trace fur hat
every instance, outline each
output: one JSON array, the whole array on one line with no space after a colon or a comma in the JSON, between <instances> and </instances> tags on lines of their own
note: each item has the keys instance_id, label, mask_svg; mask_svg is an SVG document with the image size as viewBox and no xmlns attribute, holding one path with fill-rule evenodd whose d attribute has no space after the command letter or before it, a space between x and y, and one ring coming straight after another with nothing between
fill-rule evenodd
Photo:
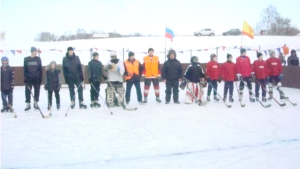
<instances>
[{"instance_id":1,"label":"fur hat","mask_svg":"<svg viewBox=\"0 0 300 169\"><path fill-rule=\"evenodd\" d=\"M176 51L172 49L170 50L169 51L167 55L167 58L170 58L170 55L173 54L174 54L174 55L176 59Z\"/></svg>"}]
</instances>

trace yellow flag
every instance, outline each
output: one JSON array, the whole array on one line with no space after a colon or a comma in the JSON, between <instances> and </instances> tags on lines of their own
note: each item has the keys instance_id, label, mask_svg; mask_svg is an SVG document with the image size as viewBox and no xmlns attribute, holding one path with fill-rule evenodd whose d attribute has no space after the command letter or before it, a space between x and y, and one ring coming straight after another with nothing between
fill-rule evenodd
<instances>
[{"instance_id":1,"label":"yellow flag","mask_svg":"<svg viewBox=\"0 0 300 169\"><path fill-rule=\"evenodd\" d=\"M243 25L242 34L249 36L251 39L254 39L254 32L251 26L245 21L244 21Z\"/></svg>"}]
</instances>

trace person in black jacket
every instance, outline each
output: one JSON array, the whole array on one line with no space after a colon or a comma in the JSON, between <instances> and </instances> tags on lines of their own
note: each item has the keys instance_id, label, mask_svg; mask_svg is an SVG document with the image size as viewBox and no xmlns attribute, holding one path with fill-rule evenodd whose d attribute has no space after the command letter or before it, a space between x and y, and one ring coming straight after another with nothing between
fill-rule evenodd
<instances>
[{"instance_id":1,"label":"person in black jacket","mask_svg":"<svg viewBox=\"0 0 300 169\"><path fill-rule=\"evenodd\" d=\"M75 96L74 85L76 85L78 89L79 107L80 108L86 109L87 107L83 102L83 88L82 84L84 81L82 66L79 57L75 55L75 54L72 47L68 47L65 57L63 59L63 73L65 80L65 82L68 84L70 95L71 102L71 106L72 110L75 106Z\"/></svg>"},{"instance_id":2,"label":"person in black jacket","mask_svg":"<svg viewBox=\"0 0 300 169\"><path fill-rule=\"evenodd\" d=\"M142 96L140 84L140 78L142 75L143 67L141 63L137 60L136 61L134 52L130 51L128 54L129 59L124 62L125 72L124 72L126 83L126 92L125 94L126 104L129 104L131 91L132 86L135 85L136 90L137 94L137 99L140 104L144 104L142 102Z\"/></svg>"},{"instance_id":3,"label":"person in black jacket","mask_svg":"<svg viewBox=\"0 0 300 169\"><path fill-rule=\"evenodd\" d=\"M8 62L8 58L5 56L4 55L1 59L2 64L1 69L1 95L3 106L3 107L1 110L1 112L12 111L13 99L14 80L14 68L10 67ZM8 98L8 102L7 102L6 98ZM11 110L10 108L11 106Z\"/></svg>"},{"instance_id":4,"label":"person in black jacket","mask_svg":"<svg viewBox=\"0 0 300 169\"><path fill-rule=\"evenodd\" d=\"M60 97L59 93L61 86L61 70L56 68L56 62L54 61L53 60L50 64L50 69L46 71L45 85L44 87L48 92L48 110L50 110L52 106L52 97L53 91L55 94L57 110L58 109L60 108Z\"/></svg>"},{"instance_id":5,"label":"person in black jacket","mask_svg":"<svg viewBox=\"0 0 300 169\"><path fill-rule=\"evenodd\" d=\"M99 59L99 54L96 52L95 52L92 54L93 58L88 64L88 73L89 83L91 84L90 95L91 99L91 103L90 106L93 107L99 107L101 106L98 100L100 89L100 85L102 78L102 77L106 80L107 78L104 70L104 66L103 66L101 61L97 60Z\"/></svg>"},{"instance_id":6,"label":"person in black jacket","mask_svg":"<svg viewBox=\"0 0 300 169\"><path fill-rule=\"evenodd\" d=\"M165 100L166 98L166 104L169 104L170 102L172 91L173 88L173 100L175 104L180 104L179 100L178 102L179 86L179 81L181 81L183 76L183 70L180 61L179 62L176 58L176 53L174 50L170 50L168 53L167 58L168 56L168 60L164 62L162 69L162 78L163 80L166 84L166 92L165 90L166 95Z\"/></svg>"},{"instance_id":7,"label":"person in black jacket","mask_svg":"<svg viewBox=\"0 0 300 169\"><path fill-rule=\"evenodd\" d=\"M288 66L299 66L299 59L297 55L295 50L292 50L291 52L291 56L288 57Z\"/></svg>"},{"instance_id":8,"label":"person in black jacket","mask_svg":"<svg viewBox=\"0 0 300 169\"><path fill-rule=\"evenodd\" d=\"M25 57L24 60L24 75L25 91L26 101L25 101L27 104L25 110L26 111L27 111L32 108L31 107L30 105L31 99L31 93L32 85L34 88L34 108L37 109L38 109L38 107L37 103L39 100L40 91L40 87L42 80L42 65L41 58L39 57L37 57L37 52L38 52L36 47L31 47L31 56Z\"/></svg>"},{"instance_id":9,"label":"person in black jacket","mask_svg":"<svg viewBox=\"0 0 300 169\"><path fill-rule=\"evenodd\" d=\"M205 79L205 75L198 61L198 57L197 56L193 56L192 58L191 56L191 65L188 66L185 73L184 78L185 78L184 81L187 81L187 88L188 90L186 92L185 102L186 104L190 104L194 102L195 101L196 103L198 99L200 101L199 105L205 105L206 103L203 98L204 90L203 92L203 87L205 87L207 85ZM195 100L195 96L196 98L197 100Z\"/></svg>"}]
</instances>

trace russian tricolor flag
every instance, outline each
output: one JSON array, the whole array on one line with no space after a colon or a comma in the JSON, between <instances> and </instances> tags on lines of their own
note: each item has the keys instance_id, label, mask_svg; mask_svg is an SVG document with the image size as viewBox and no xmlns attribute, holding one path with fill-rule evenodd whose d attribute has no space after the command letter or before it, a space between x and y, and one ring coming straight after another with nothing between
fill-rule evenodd
<instances>
[{"instance_id":1,"label":"russian tricolor flag","mask_svg":"<svg viewBox=\"0 0 300 169\"><path fill-rule=\"evenodd\" d=\"M172 30L168 28L166 28L166 33L165 37L172 39L170 40L172 41L174 37L174 34Z\"/></svg>"}]
</instances>

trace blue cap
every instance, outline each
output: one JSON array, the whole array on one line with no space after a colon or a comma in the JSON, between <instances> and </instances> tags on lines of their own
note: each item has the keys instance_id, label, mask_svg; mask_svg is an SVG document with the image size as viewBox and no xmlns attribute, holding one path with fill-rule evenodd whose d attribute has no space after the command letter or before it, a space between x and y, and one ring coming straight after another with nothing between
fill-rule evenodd
<instances>
[{"instance_id":1,"label":"blue cap","mask_svg":"<svg viewBox=\"0 0 300 169\"><path fill-rule=\"evenodd\" d=\"M4 55L1 59L1 61L8 61L8 58L5 56Z\"/></svg>"}]
</instances>

